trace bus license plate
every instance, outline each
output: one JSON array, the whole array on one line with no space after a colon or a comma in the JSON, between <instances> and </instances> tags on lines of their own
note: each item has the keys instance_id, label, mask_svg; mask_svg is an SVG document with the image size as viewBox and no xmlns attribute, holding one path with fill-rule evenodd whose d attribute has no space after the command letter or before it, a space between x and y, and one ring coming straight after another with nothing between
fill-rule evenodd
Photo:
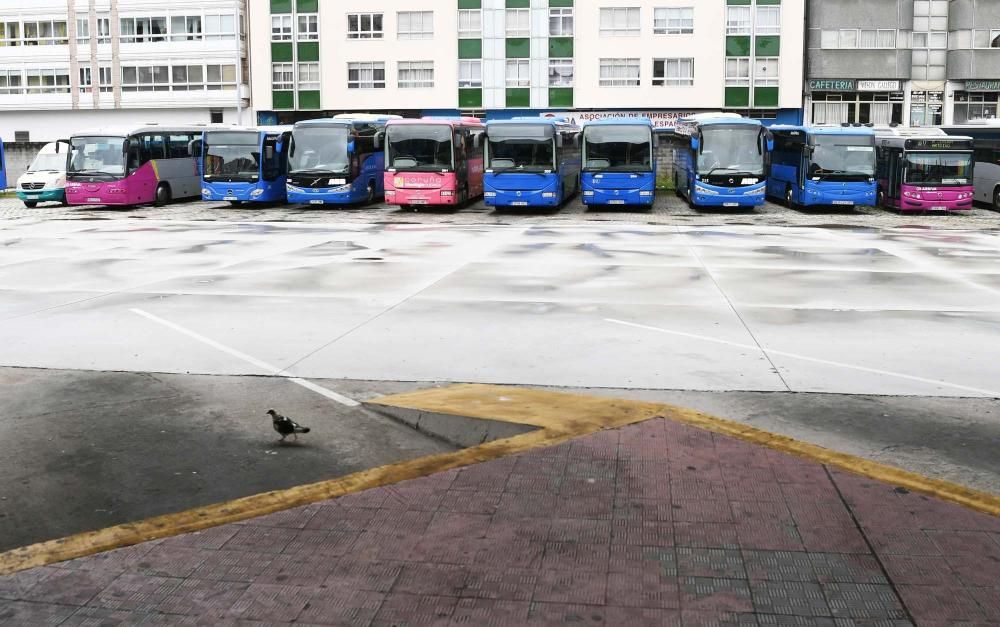
<instances>
[{"instance_id":1,"label":"bus license plate","mask_svg":"<svg viewBox=\"0 0 1000 627\"><path fill-rule=\"evenodd\" d=\"M512 201L511 204L513 206L528 206L528 202L524 201Z\"/></svg>"},{"instance_id":2,"label":"bus license plate","mask_svg":"<svg viewBox=\"0 0 1000 627\"><path fill-rule=\"evenodd\" d=\"M427 204L427 200L425 199L411 199L410 204L417 205L425 205Z\"/></svg>"},{"instance_id":3,"label":"bus license plate","mask_svg":"<svg viewBox=\"0 0 1000 627\"><path fill-rule=\"evenodd\" d=\"M613 199L609 201L609 204L614 205L624 205L626 201L619 199Z\"/></svg>"},{"instance_id":4,"label":"bus license plate","mask_svg":"<svg viewBox=\"0 0 1000 627\"><path fill-rule=\"evenodd\" d=\"M725 207L739 207L739 203L735 202L727 202L722 204Z\"/></svg>"},{"instance_id":5,"label":"bus license plate","mask_svg":"<svg viewBox=\"0 0 1000 627\"><path fill-rule=\"evenodd\" d=\"M226 196L222 199L225 201L237 201L238 199L237 197L233 196Z\"/></svg>"},{"instance_id":6,"label":"bus license plate","mask_svg":"<svg viewBox=\"0 0 1000 627\"><path fill-rule=\"evenodd\" d=\"M947 211L949 207L939 206L933 206L929 208L929 210L934 211Z\"/></svg>"},{"instance_id":7,"label":"bus license plate","mask_svg":"<svg viewBox=\"0 0 1000 627\"><path fill-rule=\"evenodd\" d=\"M313 199L309 201L309 204L314 205L320 205L324 204L324 201L319 199Z\"/></svg>"},{"instance_id":8,"label":"bus license plate","mask_svg":"<svg viewBox=\"0 0 1000 627\"><path fill-rule=\"evenodd\" d=\"M94 197L90 197L92 198L87 198L87 202L90 203L100 203L102 199Z\"/></svg>"},{"instance_id":9,"label":"bus license plate","mask_svg":"<svg viewBox=\"0 0 1000 627\"><path fill-rule=\"evenodd\" d=\"M839 205L854 206L854 201L835 200L831 203L834 205Z\"/></svg>"}]
</instances>

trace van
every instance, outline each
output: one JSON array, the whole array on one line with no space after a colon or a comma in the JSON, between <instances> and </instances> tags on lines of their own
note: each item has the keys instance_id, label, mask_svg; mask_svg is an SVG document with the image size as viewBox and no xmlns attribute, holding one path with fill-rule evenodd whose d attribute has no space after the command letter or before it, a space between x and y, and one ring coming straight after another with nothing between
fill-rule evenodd
<instances>
[{"instance_id":1,"label":"van","mask_svg":"<svg viewBox=\"0 0 1000 627\"><path fill-rule=\"evenodd\" d=\"M28 207L34 207L40 202L57 202L66 203L65 192L67 156L68 152L65 145L60 146L55 142L47 144L42 148L29 167L26 173L19 178L16 185L17 197Z\"/></svg>"}]
</instances>

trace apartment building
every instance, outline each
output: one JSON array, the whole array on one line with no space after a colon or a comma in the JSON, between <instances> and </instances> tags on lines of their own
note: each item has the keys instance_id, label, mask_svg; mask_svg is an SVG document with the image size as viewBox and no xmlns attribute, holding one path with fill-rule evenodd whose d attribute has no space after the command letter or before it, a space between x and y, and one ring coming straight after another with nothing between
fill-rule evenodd
<instances>
[{"instance_id":1,"label":"apartment building","mask_svg":"<svg viewBox=\"0 0 1000 627\"><path fill-rule=\"evenodd\" d=\"M996 118L1000 94L1000 3L996 0L810 0L808 10L808 55L805 108L806 119L816 123L893 123L916 126L958 123L985 118Z\"/></svg>"},{"instance_id":2,"label":"apartment building","mask_svg":"<svg viewBox=\"0 0 1000 627\"><path fill-rule=\"evenodd\" d=\"M805 0L439 0L419 4L408 0L249 0L252 90L258 121L271 125L345 112L360 111L414 115L471 113L488 119L559 112L585 119L615 115L651 115L664 126L680 115L707 110L730 110L765 119L796 122L801 120L805 10Z\"/></svg>"},{"instance_id":3,"label":"apartment building","mask_svg":"<svg viewBox=\"0 0 1000 627\"><path fill-rule=\"evenodd\" d=\"M0 4L0 115L5 123L0 128L0 137L5 141L39 142L60 139L80 129L146 123L236 122L249 106L249 89L245 80L245 29L240 28L245 12L245 0L176 0L167 4L152 0L33 0L21 3L7 2Z\"/></svg>"}]
</instances>

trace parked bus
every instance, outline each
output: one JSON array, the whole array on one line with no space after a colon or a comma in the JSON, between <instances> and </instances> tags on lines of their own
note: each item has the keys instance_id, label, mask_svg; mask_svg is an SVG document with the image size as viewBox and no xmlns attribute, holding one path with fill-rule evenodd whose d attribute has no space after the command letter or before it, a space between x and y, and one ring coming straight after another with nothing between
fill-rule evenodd
<instances>
[{"instance_id":1,"label":"parked bus","mask_svg":"<svg viewBox=\"0 0 1000 627\"><path fill-rule=\"evenodd\" d=\"M694 206L751 207L763 205L765 200L765 153L769 150L771 141L765 127L758 121L745 118L737 114L707 113L681 118L672 134L674 145L674 183L676 191Z\"/></svg>"},{"instance_id":2,"label":"parked bus","mask_svg":"<svg viewBox=\"0 0 1000 627\"><path fill-rule=\"evenodd\" d=\"M482 195L484 162L483 138L486 128L480 119L471 117L455 118L424 117L420 119L391 120L387 122L384 137L386 170L384 176L386 202L404 207L428 205L459 205ZM380 135L376 148L382 143Z\"/></svg>"},{"instance_id":3,"label":"parked bus","mask_svg":"<svg viewBox=\"0 0 1000 627\"><path fill-rule=\"evenodd\" d=\"M177 126L163 126L150 125L121 129L106 129L77 133L70 138L70 156L67 168L66 198L69 204L134 205L153 203L163 205L173 199L196 198L201 196L200 157L195 151L205 129L205 125Z\"/></svg>"},{"instance_id":4,"label":"parked bus","mask_svg":"<svg viewBox=\"0 0 1000 627\"><path fill-rule=\"evenodd\" d=\"M24 174L19 177L15 185L17 197L29 208L35 207L39 202L55 202L66 203L65 193L68 146L65 142L51 142L43 146Z\"/></svg>"},{"instance_id":5,"label":"parked bus","mask_svg":"<svg viewBox=\"0 0 1000 627\"><path fill-rule=\"evenodd\" d=\"M965 125L945 127L942 130L951 135L972 137L974 148L974 200L991 204L994 210L1000 211L1000 120L991 119L972 121Z\"/></svg>"},{"instance_id":6,"label":"parked bus","mask_svg":"<svg viewBox=\"0 0 1000 627\"><path fill-rule=\"evenodd\" d=\"M862 126L786 126L782 125L769 128L773 138L773 149L770 153L770 165L767 183L767 196L785 201L788 206L834 205L839 206L874 206L877 201L877 184L875 178L875 134L873 128Z\"/></svg>"},{"instance_id":7,"label":"parked bus","mask_svg":"<svg viewBox=\"0 0 1000 627\"><path fill-rule=\"evenodd\" d=\"M343 114L336 117L299 122L293 127L289 161L288 202L314 205L368 203L384 196L384 154L381 148L376 148L376 137L384 131L387 121L401 117L358 114Z\"/></svg>"},{"instance_id":8,"label":"parked bus","mask_svg":"<svg viewBox=\"0 0 1000 627\"><path fill-rule=\"evenodd\" d=\"M939 128L879 128L876 133L877 171L880 205L901 211L946 211L971 209L973 201L973 139L967 136L949 136Z\"/></svg>"},{"instance_id":9,"label":"parked bus","mask_svg":"<svg viewBox=\"0 0 1000 627\"><path fill-rule=\"evenodd\" d=\"M632 119L605 119L587 123L583 129L583 154L582 197L584 205L653 205L656 181L656 167L655 150L657 141L651 120L644 118Z\"/></svg>"},{"instance_id":10,"label":"parked bus","mask_svg":"<svg viewBox=\"0 0 1000 627\"><path fill-rule=\"evenodd\" d=\"M581 154L579 140L581 128L560 118L531 117L489 122L486 126L487 143L485 152L484 199L486 205L508 207L528 206L551 207L560 205L580 188Z\"/></svg>"},{"instance_id":11,"label":"parked bus","mask_svg":"<svg viewBox=\"0 0 1000 627\"><path fill-rule=\"evenodd\" d=\"M202 201L227 201L236 206L245 202L262 203L284 202L286 198L287 149L290 127L270 127L266 128L217 128L204 130L202 145Z\"/></svg>"}]
</instances>

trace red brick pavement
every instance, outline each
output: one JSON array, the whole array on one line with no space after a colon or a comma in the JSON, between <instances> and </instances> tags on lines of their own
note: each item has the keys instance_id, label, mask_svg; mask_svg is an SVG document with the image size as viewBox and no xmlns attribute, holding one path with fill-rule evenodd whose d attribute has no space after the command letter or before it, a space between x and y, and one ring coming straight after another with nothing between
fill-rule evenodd
<instances>
[{"instance_id":1,"label":"red brick pavement","mask_svg":"<svg viewBox=\"0 0 1000 627\"><path fill-rule=\"evenodd\" d=\"M0 624L198 624L435 625L895 625L1000 625L1000 519L747 443L658 418L535 451L234 524L0 577Z\"/></svg>"}]
</instances>

